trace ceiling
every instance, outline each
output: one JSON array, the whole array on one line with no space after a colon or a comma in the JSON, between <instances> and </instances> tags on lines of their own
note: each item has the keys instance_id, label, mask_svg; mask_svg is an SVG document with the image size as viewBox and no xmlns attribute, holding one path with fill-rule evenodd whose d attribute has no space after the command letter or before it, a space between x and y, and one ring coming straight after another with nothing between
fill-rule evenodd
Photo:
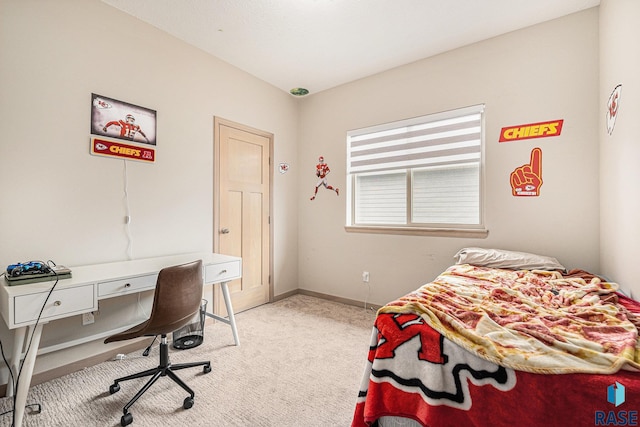
<instances>
[{"instance_id":1,"label":"ceiling","mask_svg":"<svg viewBox=\"0 0 640 427\"><path fill-rule=\"evenodd\" d=\"M300 87L308 89L311 94L482 40L599 5L599 0L224 0L101 0L223 60L285 91Z\"/></svg>"}]
</instances>

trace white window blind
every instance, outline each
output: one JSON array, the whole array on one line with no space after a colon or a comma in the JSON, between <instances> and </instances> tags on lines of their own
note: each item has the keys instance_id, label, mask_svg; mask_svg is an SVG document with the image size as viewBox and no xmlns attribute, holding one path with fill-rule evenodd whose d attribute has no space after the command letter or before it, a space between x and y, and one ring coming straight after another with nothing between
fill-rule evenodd
<instances>
[{"instance_id":1,"label":"white window blind","mask_svg":"<svg viewBox=\"0 0 640 427\"><path fill-rule=\"evenodd\" d=\"M349 225L375 225L433 227L476 227L481 225L481 172L483 145L483 105L480 105L347 132L347 169L349 181L348 196L352 201L347 220Z\"/></svg>"},{"instance_id":2,"label":"white window blind","mask_svg":"<svg viewBox=\"0 0 640 427\"><path fill-rule=\"evenodd\" d=\"M356 187L358 190L356 193L356 223L363 224L406 224L406 218L407 192L406 181L406 172L403 171L398 173L363 174L356 176Z\"/></svg>"}]
</instances>

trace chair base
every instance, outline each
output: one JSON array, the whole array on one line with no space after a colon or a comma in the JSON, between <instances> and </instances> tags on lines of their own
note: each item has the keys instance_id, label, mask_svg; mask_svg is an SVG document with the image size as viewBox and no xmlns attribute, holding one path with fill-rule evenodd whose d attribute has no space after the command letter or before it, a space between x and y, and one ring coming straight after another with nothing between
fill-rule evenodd
<instances>
[{"instance_id":1,"label":"chair base","mask_svg":"<svg viewBox=\"0 0 640 427\"><path fill-rule=\"evenodd\" d=\"M123 415L121 419L121 425L125 426L133 423L133 416L129 413L129 409L157 380L161 377L167 376L185 390L190 395L183 401L183 408L188 409L193 406L195 394L193 390L176 375L174 371L192 367L203 366L203 373L207 373L211 372L211 366L210 361L195 362L172 365L169 360L168 347L166 335L162 335L160 343L160 363L157 367L116 379L109 389L112 395L121 389L119 383L124 381L151 376L147 382L123 408Z\"/></svg>"}]
</instances>

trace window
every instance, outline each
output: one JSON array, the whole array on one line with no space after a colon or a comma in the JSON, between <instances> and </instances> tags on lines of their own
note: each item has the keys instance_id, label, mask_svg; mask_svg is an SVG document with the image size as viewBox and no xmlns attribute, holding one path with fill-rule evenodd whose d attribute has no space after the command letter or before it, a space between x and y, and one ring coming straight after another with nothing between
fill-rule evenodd
<instances>
[{"instance_id":1,"label":"window","mask_svg":"<svg viewBox=\"0 0 640 427\"><path fill-rule=\"evenodd\" d=\"M486 235L482 219L483 105L479 105L347 132L347 196L350 202L347 214L347 229L351 231L416 233L420 232L457 233L475 235L479 233Z\"/></svg>"}]
</instances>

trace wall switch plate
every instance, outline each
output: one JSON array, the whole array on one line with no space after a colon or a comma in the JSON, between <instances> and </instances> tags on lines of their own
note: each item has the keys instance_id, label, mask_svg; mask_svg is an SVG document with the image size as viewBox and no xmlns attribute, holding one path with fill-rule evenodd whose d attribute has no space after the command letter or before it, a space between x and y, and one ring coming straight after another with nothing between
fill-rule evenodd
<instances>
[{"instance_id":1,"label":"wall switch plate","mask_svg":"<svg viewBox=\"0 0 640 427\"><path fill-rule=\"evenodd\" d=\"M362 276L362 280L364 283L368 283L369 281L370 276L368 271L363 271Z\"/></svg>"}]
</instances>

